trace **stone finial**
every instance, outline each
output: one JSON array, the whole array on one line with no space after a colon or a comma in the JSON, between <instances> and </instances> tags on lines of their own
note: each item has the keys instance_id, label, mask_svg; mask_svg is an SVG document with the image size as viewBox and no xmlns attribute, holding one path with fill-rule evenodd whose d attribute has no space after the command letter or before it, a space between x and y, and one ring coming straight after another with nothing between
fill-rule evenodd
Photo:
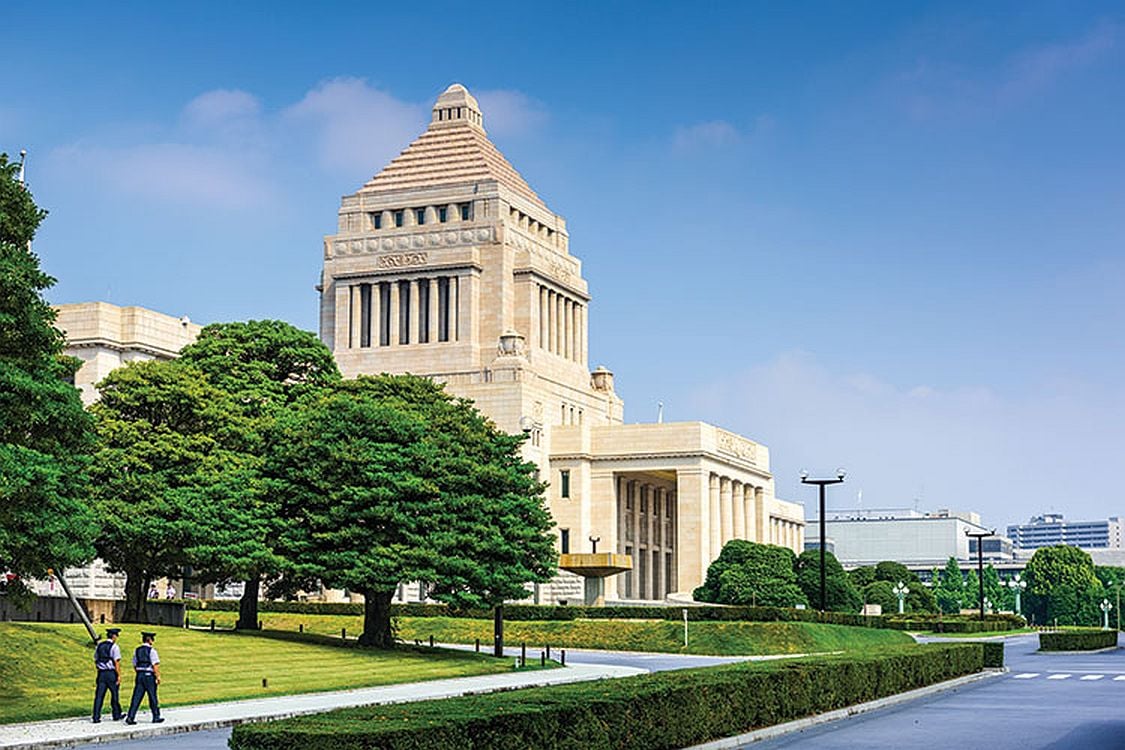
<instances>
[{"instance_id":1,"label":"stone finial","mask_svg":"<svg viewBox=\"0 0 1125 750\"><path fill-rule=\"evenodd\" d=\"M498 357L522 357L525 353L525 337L521 334L513 330L508 329L499 337L497 353Z\"/></svg>"},{"instance_id":2,"label":"stone finial","mask_svg":"<svg viewBox=\"0 0 1125 750\"><path fill-rule=\"evenodd\" d=\"M594 390L605 392L614 392L614 378L613 373L603 366L599 365L591 374L591 383Z\"/></svg>"},{"instance_id":3,"label":"stone finial","mask_svg":"<svg viewBox=\"0 0 1125 750\"><path fill-rule=\"evenodd\" d=\"M477 128L483 132L483 116L478 102L462 84L454 83L447 88L438 98L433 108L431 126L442 126L467 123Z\"/></svg>"}]
</instances>

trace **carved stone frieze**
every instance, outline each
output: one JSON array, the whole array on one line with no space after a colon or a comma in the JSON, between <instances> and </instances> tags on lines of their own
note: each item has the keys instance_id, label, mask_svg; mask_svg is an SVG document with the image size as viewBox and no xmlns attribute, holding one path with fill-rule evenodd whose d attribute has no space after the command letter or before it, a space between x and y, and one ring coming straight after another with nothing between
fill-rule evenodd
<instances>
[{"instance_id":1,"label":"carved stone frieze","mask_svg":"<svg viewBox=\"0 0 1125 750\"><path fill-rule=\"evenodd\" d=\"M326 243L326 257L370 254L381 252L420 250L426 248L453 247L488 243L494 241L496 231L491 227L477 227L440 231L428 231L384 237L337 237L329 238Z\"/></svg>"},{"instance_id":2,"label":"carved stone frieze","mask_svg":"<svg viewBox=\"0 0 1125 750\"><path fill-rule=\"evenodd\" d=\"M755 443L735 434L721 430L716 430L716 443L718 451L755 463L757 459L757 447Z\"/></svg>"}]
</instances>

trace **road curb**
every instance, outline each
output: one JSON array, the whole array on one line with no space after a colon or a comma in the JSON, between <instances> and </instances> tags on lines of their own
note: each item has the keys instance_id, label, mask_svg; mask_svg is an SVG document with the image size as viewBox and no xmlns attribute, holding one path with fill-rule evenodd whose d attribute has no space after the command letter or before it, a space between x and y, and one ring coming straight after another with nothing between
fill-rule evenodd
<instances>
[{"instance_id":1,"label":"road curb","mask_svg":"<svg viewBox=\"0 0 1125 750\"><path fill-rule=\"evenodd\" d=\"M823 724L897 705L942 692L959 688L981 681L1002 675L1008 672L1007 668L984 671L875 700L769 727L738 735L693 746L684 750L727 750L801 731Z\"/></svg>"}]
</instances>

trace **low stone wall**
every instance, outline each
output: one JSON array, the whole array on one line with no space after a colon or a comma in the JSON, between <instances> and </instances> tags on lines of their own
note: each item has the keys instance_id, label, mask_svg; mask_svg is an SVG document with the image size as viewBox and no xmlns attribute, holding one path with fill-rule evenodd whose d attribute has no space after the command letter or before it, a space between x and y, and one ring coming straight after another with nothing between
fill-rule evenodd
<instances>
[{"instance_id":1,"label":"low stone wall","mask_svg":"<svg viewBox=\"0 0 1125 750\"><path fill-rule=\"evenodd\" d=\"M28 621L77 623L81 621L66 597L50 597L42 596L34 598L25 608L20 608L4 598L0 598L0 621ZM184 623L185 605L180 601L148 601L145 606L146 622L152 624L182 627ZM110 623L120 622L124 611L124 601L101 599L80 599L79 603L95 626Z\"/></svg>"}]
</instances>

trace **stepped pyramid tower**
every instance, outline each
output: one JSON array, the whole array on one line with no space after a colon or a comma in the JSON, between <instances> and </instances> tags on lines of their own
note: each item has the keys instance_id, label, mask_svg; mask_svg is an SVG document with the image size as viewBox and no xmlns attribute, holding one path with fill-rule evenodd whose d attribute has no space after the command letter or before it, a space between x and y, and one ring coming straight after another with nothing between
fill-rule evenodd
<instances>
[{"instance_id":1,"label":"stepped pyramid tower","mask_svg":"<svg viewBox=\"0 0 1125 750\"><path fill-rule=\"evenodd\" d=\"M320 337L331 348L344 375L409 372L443 381L451 393L469 398L503 430L526 432L525 457L539 466L541 478L549 482L548 503L558 526L561 573L555 581L533 593L537 601L656 600L697 587L726 540L744 538L780 544L801 551L804 521L802 507L775 499L765 446L702 422L626 425L611 371L588 366L588 288L579 259L571 255L566 221L551 210L488 138L478 102L463 86L454 83L437 98L428 128L358 191L342 199L336 234L325 238L320 311Z\"/></svg>"}]
</instances>

